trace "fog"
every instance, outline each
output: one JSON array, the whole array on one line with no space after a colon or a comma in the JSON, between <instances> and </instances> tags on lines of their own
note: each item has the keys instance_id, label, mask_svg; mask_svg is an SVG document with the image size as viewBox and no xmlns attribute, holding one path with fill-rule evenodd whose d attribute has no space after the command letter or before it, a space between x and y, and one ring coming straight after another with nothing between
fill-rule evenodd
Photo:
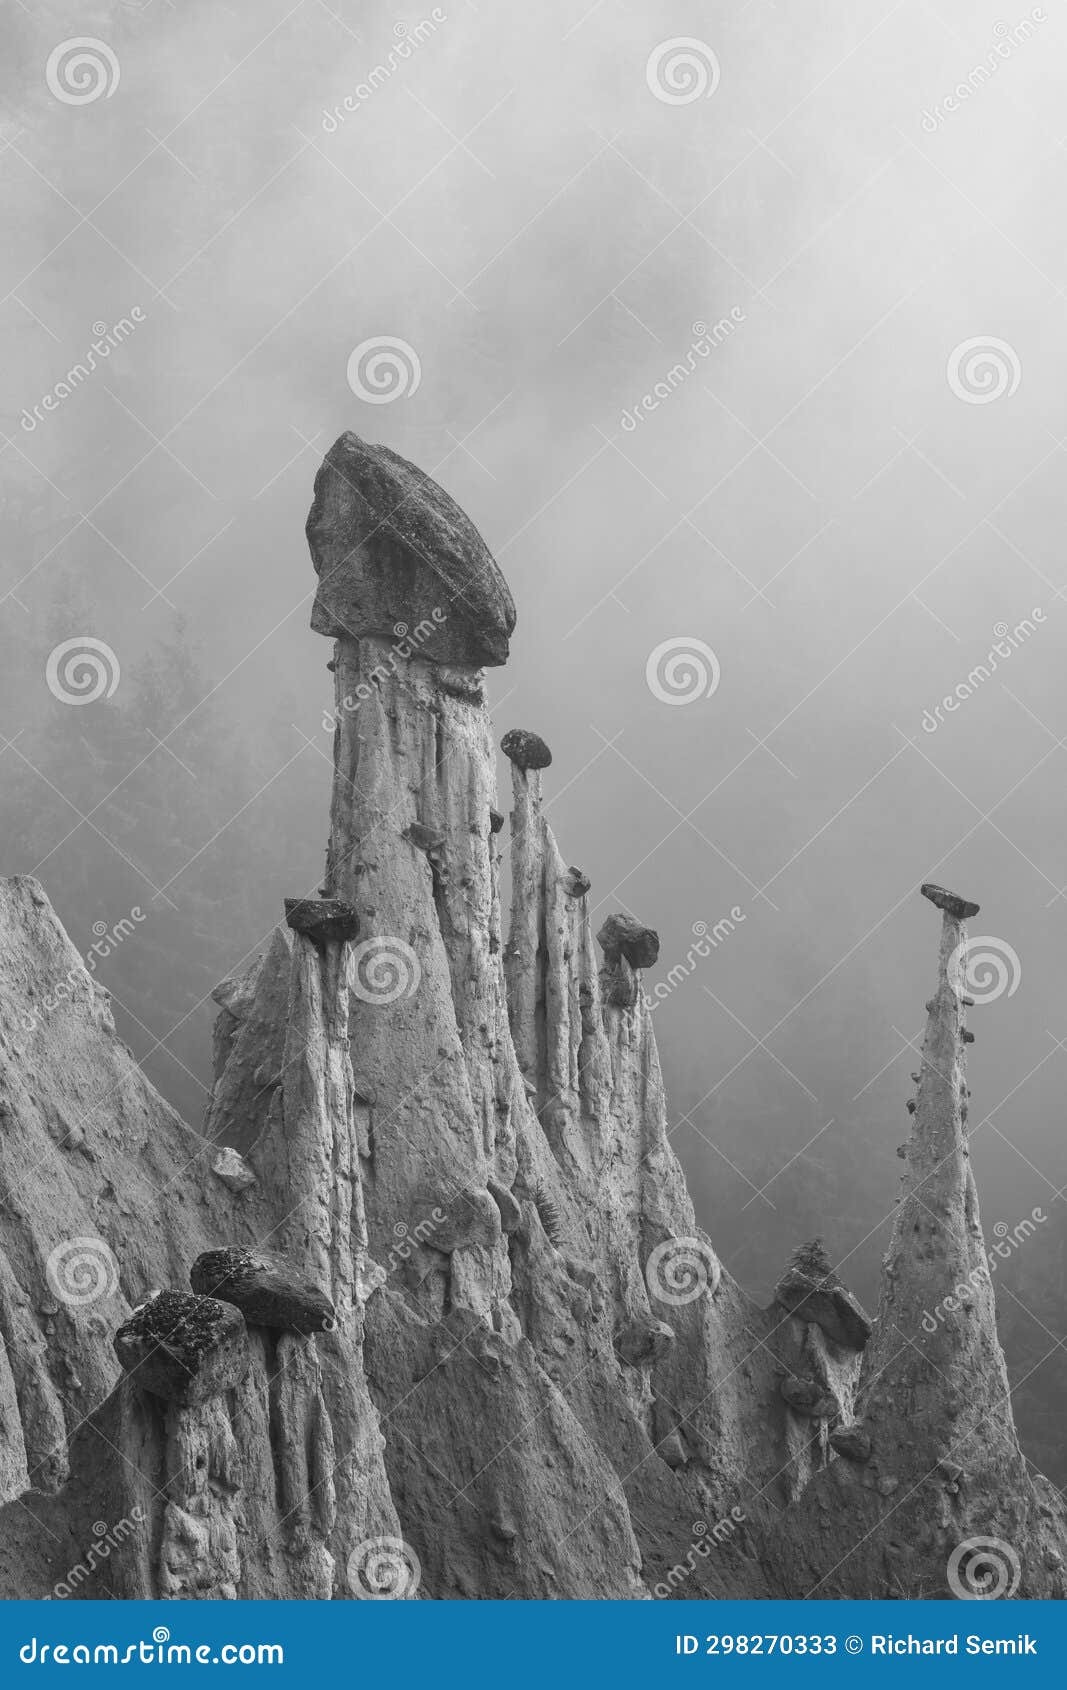
<instances>
[{"instance_id":1,"label":"fog","mask_svg":"<svg viewBox=\"0 0 1067 1690\"><path fill-rule=\"evenodd\" d=\"M509 579L520 613L509 666L489 676L497 728L533 727L553 747L549 814L566 856L591 873L596 916L627 908L661 933L661 962L647 979L669 1089L673 1138L706 1227L737 1278L765 1296L793 1245L819 1231L857 1293L872 1301L896 1191L915 1043L934 976L938 921L917 888L932 877L979 901L1006 986L973 1011L971 1136L986 1228L1045 1213L1007 1294L1017 1349L1042 1366L1064 1331L1026 1282L1062 1287L1064 999L1063 419L1067 154L1060 137L1067 29L1053 8L1008 13L984 0L545 4L462 0L417 12L323 0L19 6L5 8L3 339L4 387L3 723L7 872L38 872L75 937L139 905L148 917L100 969L132 1047L195 1124L210 1071L210 984L253 953L278 917L281 893L314 885L327 828L329 647L307 629L314 580L302 533L317 460L343 428L386 443L431 472L473 516ZM56 704L45 671L56 641L86 635L107 643L123 672L113 695L80 710ZM198 695L156 699L158 726L130 716L129 676L176 636L197 659ZM56 97L45 70L54 48L75 35L104 41L111 89L89 100ZM349 385L350 354L376 336L408 343L407 392L376 404ZM190 836L113 850L147 778L163 782ZM100 331L125 322L114 347L65 397L55 389ZM666 681L649 656L674 639L706 666ZM11 843L16 802L43 808L32 850ZM708 956L691 959L695 925L726 919ZM125 701L128 738L115 794L113 722ZM75 893L106 865L109 892L89 911ZM140 995L164 974L177 980L164 1014ZM679 37L697 42L673 73L656 50ZM212 749L223 729L239 750L221 780ZM80 771L76 811L62 801L71 763Z\"/></svg>"}]
</instances>

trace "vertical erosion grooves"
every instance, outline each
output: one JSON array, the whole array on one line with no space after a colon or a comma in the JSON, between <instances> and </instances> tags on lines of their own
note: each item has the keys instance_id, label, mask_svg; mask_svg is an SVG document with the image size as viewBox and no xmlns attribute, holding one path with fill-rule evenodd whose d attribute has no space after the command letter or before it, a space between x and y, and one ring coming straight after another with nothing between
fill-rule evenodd
<instances>
[{"instance_id":1,"label":"vertical erosion grooves","mask_svg":"<svg viewBox=\"0 0 1067 1690\"><path fill-rule=\"evenodd\" d=\"M977 1593L990 1568L970 1565L976 1539L991 1540L1000 1593L1021 1597L1063 1597L1062 1560L1065 1520L1062 1502L1042 1477L1030 1472L1017 1442L967 1139L965 1061L965 917L978 907L936 886L922 891L943 912L936 986L930 998L902 1192L884 1268L880 1309L864 1359L853 1423L834 1436L840 1456L806 1491L786 1531L792 1567L781 1572L797 1595L943 1597Z\"/></svg>"}]
</instances>

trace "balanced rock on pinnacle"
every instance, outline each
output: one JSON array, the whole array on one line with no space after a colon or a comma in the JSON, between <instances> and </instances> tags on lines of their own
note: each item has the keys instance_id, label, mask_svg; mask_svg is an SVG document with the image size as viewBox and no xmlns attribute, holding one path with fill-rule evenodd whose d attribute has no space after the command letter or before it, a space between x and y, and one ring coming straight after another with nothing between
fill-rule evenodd
<instances>
[{"instance_id":1,"label":"balanced rock on pinnacle","mask_svg":"<svg viewBox=\"0 0 1067 1690\"><path fill-rule=\"evenodd\" d=\"M349 431L331 447L317 475L306 532L319 583L312 613L312 630L331 637L354 639L375 636L390 642L402 639L431 661L475 668L506 663L516 610L506 582L474 524L442 488L421 470L384 446L370 445Z\"/></svg>"},{"instance_id":2,"label":"balanced rock on pinnacle","mask_svg":"<svg viewBox=\"0 0 1067 1690\"><path fill-rule=\"evenodd\" d=\"M524 771L541 770L551 765L552 753L546 742L539 735L529 730L513 729L505 733L501 741L501 750L517 768Z\"/></svg>"},{"instance_id":3,"label":"balanced rock on pinnacle","mask_svg":"<svg viewBox=\"0 0 1067 1690\"><path fill-rule=\"evenodd\" d=\"M933 883L923 883L920 889L922 895L945 913L957 920L970 919L979 913L980 905Z\"/></svg>"},{"instance_id":4,"label":"balanced rock on pinnacle","mask_svg":"<svg viewBox=\"0 0 1067 1690\"><path fill-rule=\"evenodd\" d=\"M635 969L652 967L658 959L660 944L657 932L627 915L620 913L608 916L596 936L609 965L616 964L620 955Z\"/></svg>"}]
</instances>

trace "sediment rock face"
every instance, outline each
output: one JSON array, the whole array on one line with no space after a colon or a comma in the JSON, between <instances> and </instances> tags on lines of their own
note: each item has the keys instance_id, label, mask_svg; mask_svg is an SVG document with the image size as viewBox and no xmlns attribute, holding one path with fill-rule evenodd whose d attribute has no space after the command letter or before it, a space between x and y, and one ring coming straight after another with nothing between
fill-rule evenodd
<instances>
[{"instance_id":1,"label":"sediment rock face","mask_svg":"<svg viewBox=\"0 0 1067 1690\"><path fill-rule=\"evenodd\" d=\"M966 920L979 906L938 886L921 889L942 913L937 985L930 1000L902 1194L884 1267L880 1308L863 1361L852 1424L835 1444L842 1456L810 1487L787 1541L817 1595L864 1597L874 1592L929 1597L1000 1595L1036 1598L1064 1597L1064 1502L1045 1479L1029 1471L1016 1437L1005 1365L996 1332L995 1305L966 1133ZM822 1515L836 1522L833 1560L807 1534Z\"/></svg>"},{"instance_id":2,"label":"sediment rock face","mask_svg":"<svg viewBox=\"0 0 1067 1690\"><path fill-rule=\"evenodd\" d=\"M698 1226L669 1137L665 1090L640 974L658 957L656 932L621 912L591 931L587 876L565 863L543 813L548 747L528 729L504 736L513 792L509 827L497 807L496 762L481 667L504 660L515 612L481 536L441 489L393 454L347 435L326 456L307 529L320 579L313 625L334 638L335 762L325 886L294 899L258 964L216 990L215 1083L202 1140L173 1118L115 1041L105 1007L33 883L0 883L3 1000L0 1408L13 1403L0 1436L0 1586L6 1594L104 1596L537 1598L944 1594L955 1548L993 1519L1027 1569L1018 1594L1060 1594L1063 1510L1028 1479L1015 1441L963 1131L962 1008L950 967L968 906L931 887L946 924L909 1149L908 1179L874 1329L816 1244L797 1251L767 1310L744 1295ZM129 1094L84 1148L55 1141L61 1080L14 1036L65 971L78 986L34 1035L75 1053L94 1083L120 1077ZM120 1286L84 1333L68 1311L42 1314L48 1249L93 1226L107 1232ZM973 1304L922 1351L922 1318L943 1280L976 1276ZM84 1377L85 1414L72 1414L60 1386L68 1362ZM505 932L499 882L509 855L512 909ZM107 1546L90 1555L95 1520L108 1524ZM395 623L426 632L397 650Z\"/></svg>"}]
</instances>

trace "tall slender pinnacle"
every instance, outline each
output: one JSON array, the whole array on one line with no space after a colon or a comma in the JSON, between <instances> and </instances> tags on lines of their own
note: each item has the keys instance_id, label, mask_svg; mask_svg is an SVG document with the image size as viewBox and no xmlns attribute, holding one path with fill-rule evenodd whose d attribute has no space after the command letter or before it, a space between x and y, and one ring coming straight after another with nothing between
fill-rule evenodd
<instances>
[{"instance_id":1,"label":"tall slender pinnacle","mask_svg":"<svg viewBox=\"0 0 1067 1690\"><path fill-rule=\"evenodd\" d=\"M979 905L928 883L921 892L943 913L936 987L926 1006L927 1018L902 1193L885 1267L882 1301L874 1341L867 1354L860 1390L859 1412L878 1425L875 1447L919 1476L942 1460L974 1459L997 1446L1001 1459L1019 1461L1004 1361L996 1331L995 1304L966 1132L968 1090L965 1075L966 1016L966 918L977 913Z\"/></svg>"}]
</instances>

